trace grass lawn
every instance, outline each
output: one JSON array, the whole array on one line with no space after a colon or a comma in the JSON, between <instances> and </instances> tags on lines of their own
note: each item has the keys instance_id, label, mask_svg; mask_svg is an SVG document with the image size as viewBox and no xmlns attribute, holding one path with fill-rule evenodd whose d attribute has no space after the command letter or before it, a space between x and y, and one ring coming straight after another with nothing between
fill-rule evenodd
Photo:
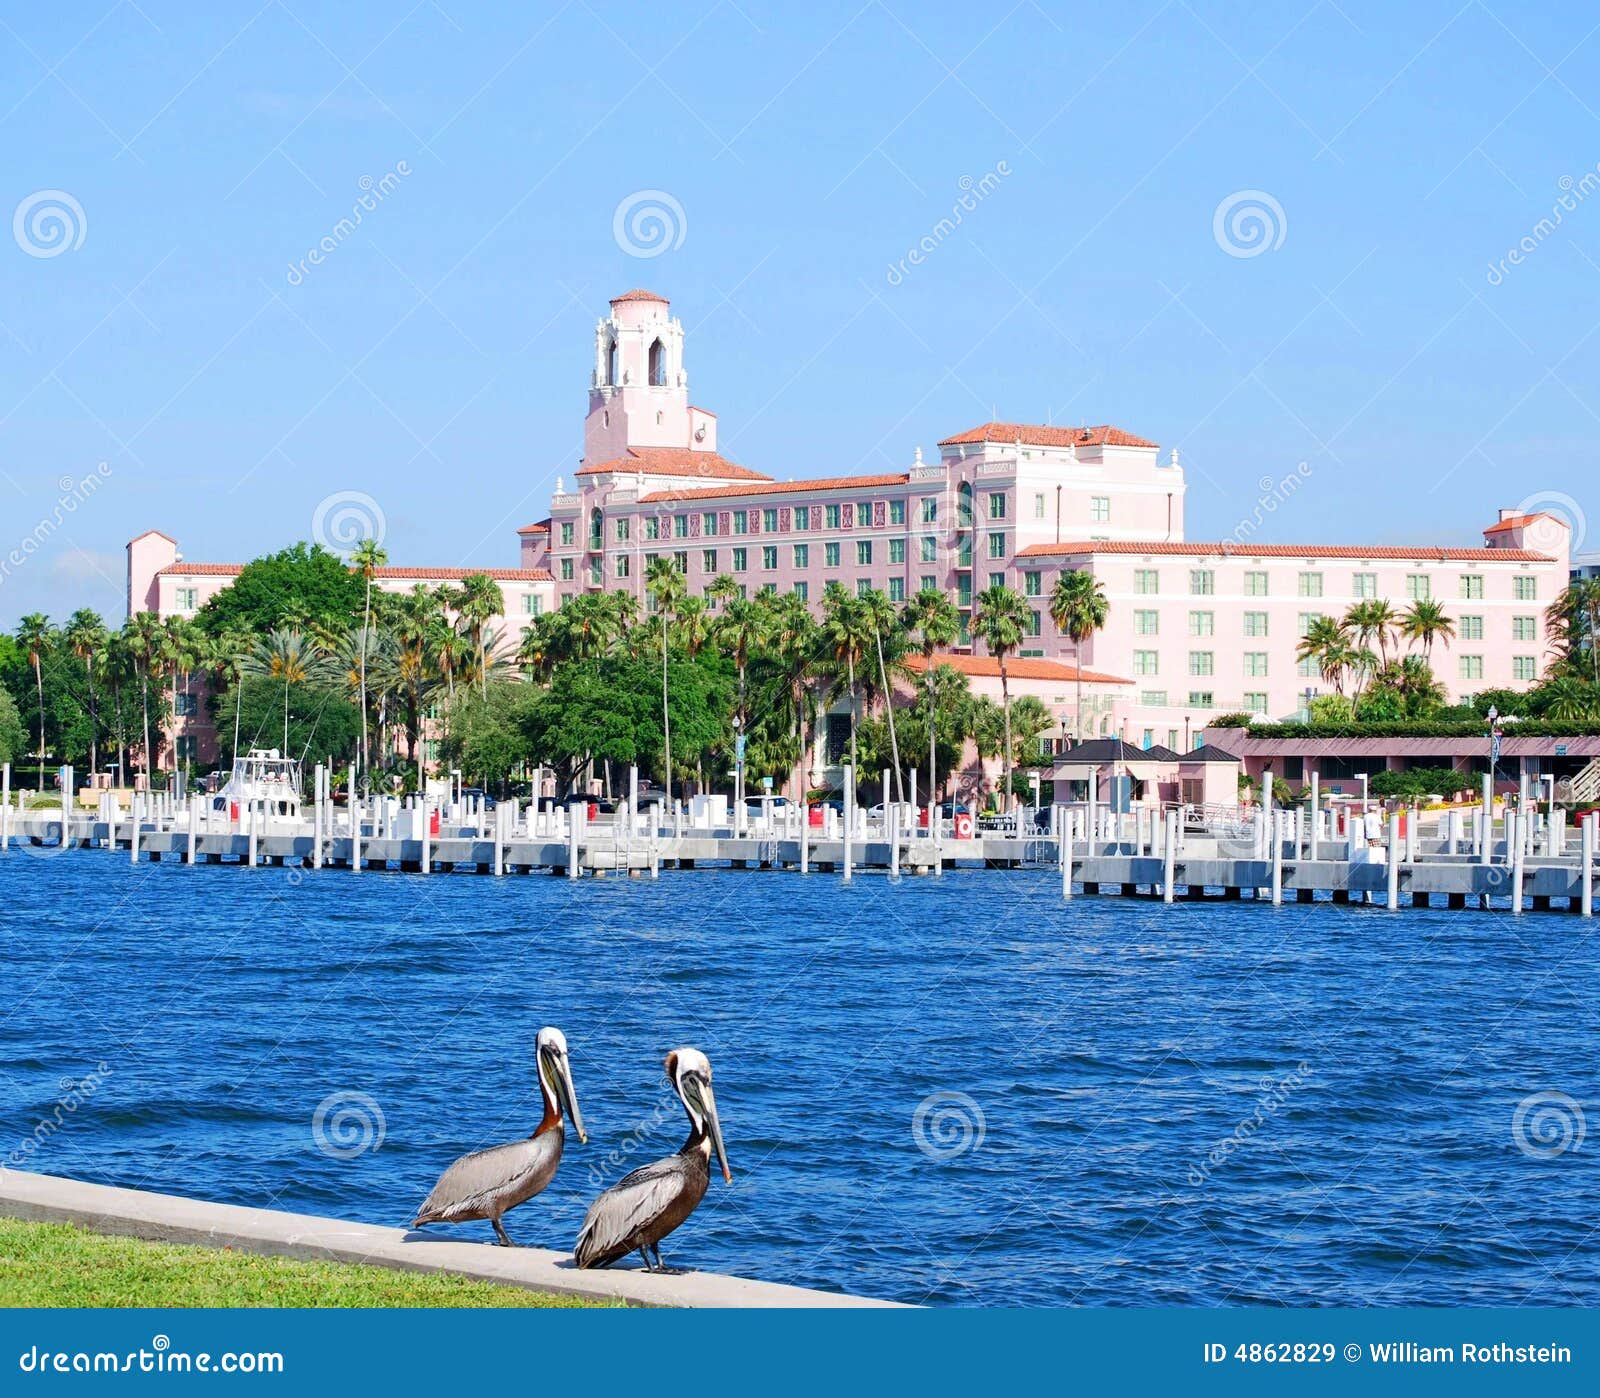
<instances>
[{"instance_id":1,"label":"grass lawn","mask_svg":"<svg viewBox=\"0 0 1600 1398\"><path fill-rule=\"evenodd\" d=\"M382 1267L258 1256L234 1251L105 1236L70 1225L0 1218L0 1307L464 1307L577 1307L606 1304L436 1273L403 1272Z\"/></svg>"}]
</instances>

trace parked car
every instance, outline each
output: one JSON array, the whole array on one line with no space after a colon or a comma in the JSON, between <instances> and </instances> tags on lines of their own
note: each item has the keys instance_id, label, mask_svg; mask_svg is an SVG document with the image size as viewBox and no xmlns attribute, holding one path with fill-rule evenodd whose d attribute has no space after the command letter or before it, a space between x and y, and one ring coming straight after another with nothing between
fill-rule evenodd
<instances>
[{"instance_id":1,"label":"parked car","mask_svg":"<svg viewBox=\"0 0 1600 1398\"><path fill-rule=\"evenodd\" d=\"M941 803L938 809L941 817L945 819L949 819L958 814L971 814L970 807L964 803L956 803L948 800Z\"/></svg>"},{"instance_id":2,"label":"parked car","mask_svg":"<svg viewBox=\"0 0 1600 1398\"><path fill-rule=\"evenodd\" d=\"M790 806L791 802L785 796L773 796L768 798L756 797L746 797L745 804L748 810L755 813L759 813L765 808L776 810L784 809Z\"/></svg>"},{"instance_id":3,"label":"parked car","mask_svg":"<svg viewBox=\"0 0 1600 1398\"><path fill-rule=\"evenodd\" d=\"M481 801L483 809L487 811L495 811L497 803L496 798L486 792L483 788L475 787L462 787L460 793L462 800L468 800L475 799Z\"/></svg>"}]
</instances>

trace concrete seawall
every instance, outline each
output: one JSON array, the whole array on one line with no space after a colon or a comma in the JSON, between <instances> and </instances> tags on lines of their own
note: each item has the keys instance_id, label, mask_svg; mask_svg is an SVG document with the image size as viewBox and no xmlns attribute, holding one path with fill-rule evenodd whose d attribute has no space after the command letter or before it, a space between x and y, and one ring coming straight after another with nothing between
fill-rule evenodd
<instances>
[{"instance_id":1,"label":"concrete seawall","mask_svg":"<svg viewBox=\"0 0 1600 1398\"><path fill-rule=\"evenodd\" d=\"M12 1170L0 1170L0 1215L27 1220L74 1223L100 1233L173 1243L226 1248L263 1255L374 1265L406 1270L450 1272L476 1280L642 1306L713 1308L842 1308L891 1306L895 1303L708 1273L653 1275L637 1269L579 1271L566 1254L533 1248L507 1248L448 1240L422 1232L277 1211L220 1204Z\"/></svg>"}]
</instances>

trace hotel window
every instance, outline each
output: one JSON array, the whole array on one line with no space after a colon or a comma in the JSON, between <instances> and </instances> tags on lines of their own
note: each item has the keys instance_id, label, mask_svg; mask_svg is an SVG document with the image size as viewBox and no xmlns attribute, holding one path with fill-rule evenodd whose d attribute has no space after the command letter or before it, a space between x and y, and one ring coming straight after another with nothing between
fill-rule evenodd
<instances>
[{"instance_id":1,"label":"hotel window","mask_svg":"<svg viewBox=\"0 0 1600 1398\"><path fill-rule=\"evenodd\" d=\"M538 594L529 592L522 595L522 610L525 615L537 616L542 613L542 598Z\"/></svg>"},{"instance_id":2,"label":"hotel window","mask_svg":"<svg viewBox=\"0 0 1600 1398\"><path fill-rule=\"evenodd\" d=\"M1527 656L1518 656L1513 658L1513 679L1519 682L1533 682L1537 677L1537 662L1535 657Z\"/></svg>"},{"instance_id":3,"label":"hotel window","mask_svg":"<svg viewBox=\"0 0 1600 1398\"><path fill-rule=\"evenodd\" d=\"M1159 661L1158 652L1153 650L1134 650L1133 655L1133 669L1136 676L1153 676L1159 674Z\"/></svg>"},{"instance_id":4,"label":"hotel window","mask_svg":"<svg viewBox=\"0 0 1600 1398\"><path fill-rule=\"evenodd\" d=\"M1268 595L1268 573L1264 571L1246 571L1245 576L1245 595L1250 596L1262 597Z\"/></svg>"},{"instance_id":5,"label":"hotel window","mask_svg":"<svg viewBox=\"0 0 1600 1398\"><path fill-rule=\"evenodd\" d=\"M888 559L891 564L905 564L905 541L902 537L889 540L888 549Z\"/></svg>"},{"instance_id":6,"label":"hotel window","mask_svg":"<svg viewBox=\"0 0 1600 1398\"><path fill-rule=\"evenodd\" d=\"M1375 599L1377 595L1377 574L1368 572L1358 572L1353 575L1353 595L1356 599L1365 600Z\"/></svg>"},{"instance_id":7,"label":"hotel window","mask_svg":"<svg viewBox=\"0 0 1600 1398\"><path fill-rule=\"evenodd\" d=\"M732 551L732 567L734 572L741 572L747 570L747 549L743 547L734 547Z\"/></svg>"},{"instance_id":8,"label":"hotel window","mask_svg":"<svg viewBox=\"0 0 1600 1398\"><path fill-rule=\"evenodd\" d=\"M1460 618L1459 627L1459 638L1464 641L1475 641L1482 640L1484 636L1484 618L1480 615L1465 615Z\"/></svg>"},{"instance_id":9,"label":"hotel window","mask_svg":"<svg viewBox=\"0 0 1600 1398\"><path fill-rule=\"evenodd\" d=\"M768 571L775 570L778 566L778 549L776 545L767 545L762 547L762 569Z\"/></svg>"},{"instance_id":10,"label":"hotel window","mask_svg":"<svg viewBox=\"0 0 1600 1398\"><path fill-rule=\"evenodd\" d=\"M1135 571L1135 593L1143 595L1152 595L1159 592L1159 574L1157 570L1151 569L1140 569Z\"/></svg>"},{"instance_id":11,"label":"hotel window","mask_svg":"<svg viewBox=\"0 0 1600 1398\"><path fill-rule=\"evenodd\" d=\"M689 561L688 551L676 551L673 555L674 566L679 573L686 576L688 571Z\"/></svg>"},{"instance_id":12,"label":"hotel window","mask_svg":"<svg viewBox=\"0 0 1600 1398\"><path fill-rule=\"evenodd\" d=\"M1408 574L1406 578L1406 585L1405 596L1411 600L1428 600L1431 596L1431 585L1429 577L1424 574Z\"/></svg>"},{"instance_id":13,"label":"hotel window","mask_svg":"<svg viewBox=\"0 0 1600 1398\"><path fill-rule=\"evenodd\" d=\"M870 540L859 540L856 545L857 553L856 552L858 566L870 566L872 562L872 544Z\"/></svg>"},{"instance_id":14,"label":"hotel window","mask_svg":"<svg viewBox=\"0 0 1600 1398\"><path fill-rule=\"evenodd\" d=\"M653 552L645 554L645 567L647 572L656 564L660 557L658 553Z\"/></svg>"},{"instance_id":15,"label":"hotel window","mask_svg":"<svg viewBox=\"0 0 1600 1398\"><path fill-rule=\"evenodd\" d=\"M1189 651L1188 672L1191 676L1212 676L1215 672L1215 660L1214 653L1209 651Z\"/></svg>"},{"instance_id":16,"label":"hotel window","mask_svg":"<svg viewBox=\"0 0 1600 1398\"><path fill-rule=\"evenodd\" d=\"M1265 678L1268 674L1268 652L1246 652L1244 656L1244 675L1249 678Z\"/></svg>"},{"instance_id":17,"label":"hotel window","mask_svg":"<svg viewBox=\"0 0 1600 1398\"><path fill-rule=\"evenodd\" d=\"M826 568L834 569L840 566L841 548L837 541L825 543L825 550L824 563Z\"/></svg>"},{"instance_id":18,"label":"hotel window","mask_svg":"<svg viewBox=\"0 0 1600 1398\"><path fill-rule=\"evenodd\" d=\"M1320 678L1320 667L1318 661L1313 657L1309 657L1298 660L1295 673L1301 678Z\"/></svg>"},{"instance_id":19,"label":"hotel window","mask_svg":"<svg viewBox=\"0 0 1600 1398\"><path fill-rule=\"evenodd\" d=\"M1046 516L1046 496L1042 493L1035 493L1033 497L1033 518L1043 520Z\"/></svg>"},{"instance_id":20,"label":"hotel window","mask_svg":"<svg viewBox=\"0 0 1600 1398\"><path fill-rule=\"evenodd\" d=\"M1308 635L1313 624L1322 618L1323 614L1315 612L1301 612L1298 619L1298 636L1302 638Z\"/></svg>"},{"instance_id":21,"label":"hotel window","mask_svg":"<svg viewBox=\"0 0 1600 1398\"><path fill-rule=\"evenodd\" d=\"M1041 612L1037 610L1030 611L1030 622L1029 635L1036 637L1042 635L1042 617Z\"/></svg>"},{"instance_id":22,"label":"hotel window","mask_svg":"<svg viewBox=\"0 0 1600 1398\"><path fill-rule=\"evenodd\" d=\"M1215 613L1210 611L1191 611L1188 616L1188 635L1196 637L1208 637L1215 634Z\"/></svg>"},{"instance_id":23,"label":"hotel window","mask_svg":"<svg viewBox=\"0 0 1600 1398\"><path fill-rule=\"evenodd\" d=\"M1462 600L1482 600L1484 596L1484 580L1482 574L1464 574L1459 577L1460 588L1459 595Z\"/></svg>"},{"instance_id":24,"label":"hotel window","mask_svg":"<svg viewBox=\"0 0 1600 1398\"><path fill-rule=\"evenodd\" d=\"M187 764L193 764L198 758L198 738L194 735L179 735L176 744L176 751L178 759Z\"/></svg>"},{"instance_id":25,"label":"hotel window","mask_svg":"<svg viewBox=\"0 0 1600 1398\"><path fill-rule=\"evenodd\" d=\"M1105 523L1110 521L1110 498L1102 496L1092 496L1090 503L1090 517L1092 523Z\"/></svg>"},{"instance_id":26,"label":"hotel window","mask_svg":"<svg viewBox=\"0 0 1600 1398\"><path fill-rule=\"evenodd\" d=\"M855 524L857 528L863 528L870 527L874 516L873 505L871 501L860 501L856 503L855 516Z\"/></svg>"},{"instance_id":27,"label":"hotel window","mask_svg":"<svg viewBox=\"0 0 1600 1398\"><path fill-rule=\"evenodd\" d=\"M801 580L794 583L792 589L793 593L803 601L808 600L809 593L808 582Z\"/></svg>"},{"instance_id":28,"label":"hotel window","mask_svg":"<svg viewBox=\"0 0 1600 1398\"><path fill-rule=\"evenodd\" d=\"M624 517L616 520L615 525L615 537L618 542L628 542L630 538L631 527L629 518Z\"/></svg>"},{"instance_id":29,"label":"hotel window","mask_svg":"<svg viewBox=\"0 0 1600 1398\"><path fill-rule=\"evenodd\" d=\"M1042 596L1042 574L1036 570L1023 573L1024 591L1025 596L1033 597Z\"/></svg>"},{"instance_id":30,"label":"hotel window","mask_svg":"<svg viewBox=\"0 0 1600 1398\"><path fill-rule=\"evenodd\" d=\"M1266 713L1268 699L1266 692L1253 692L1247 691L1244 695L1244 706L1247 711L1254 713Z\"/></svg>"},{"instance_id":31,"label":"hotel window","mask_svg":"<svg viewBox=\"0 0 1600 1398\"><path fill-rule=\"evenodd\" d=\"M572 558L564 558L560 560L560 578L564 581L571 581L574 577L574 567Z\"/></svg>"},{"instance_id":32,"label":"hotel window","mask_svg":"<svg viewBox=\"0 0 1600 1398\"><path fill-rule=\"evenodd\" d=\"M873 588L871 578L859 578L857 581L857 593L858 597L865 597L871 594Z\"/></svg>"},{"instance_id":33,"label":"hotel window","mask_svg":"<svg viewBox=\"0 0 1600 1398\"><path fill-rule=\"evenodd\" d=\"M988 556L992 559L1004 558L1006 554L1006 534L1002 532L988 534Z\"/></svg>"},{"instance_id":34,"label":"hotel window","mask_svg":"<svg viewBox=\"0 0 1600 1398\"><path fill-rule=\"evenodd\" d=\"M937 522L938 516L938 497L924 497L921 502L921 523L928 524Z\"/></svg>"},{"instance_id":35,"label":"hotel window","mask_svg":"<svg viewBox=\"0 0 1600 1398\"><path fill-rule=\"evenodd\" d=\"M905 594L904 579L900 577L893 577L888 580L888 596L890 601L898 603L905 601Z\"/></svg>"},{"instance_id":36,"label":"hotel window","mask_svg":"<svg viewBox=\"0 0 1600 1398\"><path fill-rule=\"evenodd\" d=\"M176 714L181 717L192 717L198 714L198 696L190 691L179 691L176 697Z\"/></svg>"},{"instance_id":37,"label":"hotel window","mask_svg":"<svg viewBox=\"0 0 1600 1398\"><path fill-rule=\"evenodd\" d=\"M922 536L921 543L920 560L924 563L937 562L937 539L933 536Z\"/></svg>"},{"instance_id":38,"label":"hotel window","mask_svg":"<svg viewBox=\"0 0 1600 1398\"><path fill-rule=\"evenodd\" d=\"M778 532L778 512L776 507L762 510L762 527L764 532L769 533Z\"/></svg>"},{"instance_id":39,"label":"hotel window","mask_svg":"<svg viewBox=\"0 0 1600 1398\"><path fill-rule=\"evenodd\" d=\"M1210 691L1190 691L1188 697L1188 706L1197 709L1214 709L1214 693Z\"/></svg>"},{"instance_id":40,"label":"hotel window","mask_svg":"<svg viewBox=\"0 0 1600 1398\"><path fill-rule=\"evenodd\" d=\"M1268 613L1264 612L1245 612L1244 617L1244 634L1248 637L1266 637L1269 633Z\"/></svg>"},{"instance_id":41,"label":"hotel window","mask_svg":"<svg viewBox=\"0 0 1600 1398\"><path fill-rule=\"evenodd\" d=\"M840 504L827 504L824 510L824 518L825 526L830 529L836 529L840 528L841 513Z\"/></svg>"},{"instance_id":42,"label":"hotel window","mask_svg":"<svg viewBox=\"0 0 1600 1398\"><path fill-rule=\"evenodd\" d=\"M702 568L704 572L712 574L716 573L718 566L718 555L716 549L707 549L702 551Z\"/></svg>"},{"instance_id":43,"label":"hotel window","mask_svg":"<svg viewBox=\"0 0 1600 1398\"><path fill-rule=\"evenodd\" d=\"M704 512L702 516L702 534L708 537L715 537L718 532L718 514L714 512Z\"/></svg>"},{"instance_id":44,"label":"hotel window","mask_svg":"<svg viewBox=\"0 0 1600 1398\"><path fill-rule=\"evenodd\" d=\"M589 565L589 582L591 586L603 586L603 560L599 558L594 558Z\"/></svg>"},{"instance_id":45,"label":"hotel window","mask_svg":"<svg viewBox=\"0 0 1600 1398\"><path fill-rule=\"evenodd\" d=\"M988 586L992 588L996 588L1005 586L1006 581L1004 572L992 572L987 575L988 579Z\"/></svg>"},{"instance_id":46,"label":"hotel window","mask_svg":"<svg viewBox=\"0 0 1600 1398\"><path fill-rule=\"evenodd\" d=\"M806 506L798 506L793 513L793 529L798 532L807 532L810 528L810 508Z\"/></svg>"},{"instance_id":47,"label":"hotel window","mask_svg":"<svg viewBox=\"0 0 1600 1398\"><path fill-rule=\"evenodd\" d=\"M615 578L624 579L630 577L630 556L625 554L614 555L613 569Z\"/></svg>"},{"instance_id":48,"label":"hotel window","mask_svg":"<svg viewBox=\"0 0 1600 1398\"><path fill-rule=\"evenodd\" d=\"M989 518L994 519L1002 519L1006 517L1007 498L1005 492L994 492L989 494Z\"/></svg>"},{"instance_id":49,"label":"hotel window","mask_svg":"<svg viewBox=\"0 0 1600 1398\"><path fill-rule=\"evenodd\" d=\"M644 536L647 541L653 541L660 538L660 517L651 514L644 519Z\"/></svg>"},{"instance_id":50,"label":"hotel window","mask_svg":"<svg viewBox=\"0 0 1600 1398\"><path fill-rule=\"evenodd\" d=\"M1513 618L1513 630L1512 637L1514 641L1523 642L1531 642L1537 640L1537 622L1535 617L1529 616L1518 616Z\"/></svg>"},{"instance_id":51,"label":"hotel window","mask_svg":"<svg viewBox=\"0 0 1600 1398\"><path fill-rule=\"evenodd\" d=\"M568 547L574 543L575 535L575 524L571 521L565 521L560 524L560 544Z\"/></svg>"},{"instance_id":52,"label":"hotel window","mask_svg":"<svg viewBox=\"0 0 1600 1398\"><path fill-rule=\"evenodd\" d=\"M1215 576L1213 571L1208 569L1197 569L1190 572L1190 589L1191 595L1213 595L1215 590Z\"/></svg>"},{"instance_id":53,"label":"hotel window","mask_svg":"<svg viewBox=\"0 0 1600 1398\"><path fill-rule=\"evenodd\" d=\"M748 512L744 510L737 510L733 512L732 525L732 532L736 535L745 535L748 531Z\"/></svg>"},{"instance_id":54,"label":"hotel window","mask_svg":"<svg viewBox=\"0 0 1600 1398\"><path fill-rule=\"evenodd\" d=\"M930 590L935 591L939 590L936 577L928 575L923 575L920 579L920 586L921 590Z\"/></svg>"},{"instance_id":55,"label":"hotel window","mask_svg":"<svg viewBox=\"0 0 1600 1398\"><path fill-rule=\"evenodd\" d=\"M684 538L688 536L688 517L685 513L673 516L673 537L678 538Z\"/></svg>"},{"instance_id":56,"label":"hotel window","mask_svg":"<svg viewBox=\"0 0 1600 1398\"><path fill-rule=\"evenodd\" d=\"M1459 659L1459 670L1460 678L1464 681L1475 681L1482 680L1484 673L1484 658L1480 655L1462 655Z\"/></svg>"},{"instance_id":57,"label":"hotel window","mask_svg":"<svg viewBox=\"0 0 1600 1398\"><path fill-rule=\"evenodd\" d=\"M197 589L192 587L180 587L175 590L175 607L181 611L194 611L197 607Z\"/></svg>"},{"instance_id":58,"label":"hotel window","mask_svg":"<svg viewBox=\"0 0 1600 1398\"><path fill-rule=\"evenodd\" d=\"M1518 576L1514 581L1514 596L1516 601L1532 601L1537 599L1537 579L1531 576L1525 577Z\"/></svg>"},{"instance_id":59,"label":"hotel window","mask_svg":"<svg viewBox=\"0 0 1600 1398\"><path fill-rule=\"evenodd\" d=\"M1298 596L1308 598L1321 598L1324 594L1324 578L1322 572L1301 572L1298 577Z\"/></svg>"},{"instance_id":60,"label":"hotel window","mask_svg":"<svg viewBox=\"0 0 1600 1398\"><path fill-rule=\"evenodd\" d=\"M809 565L809 544L795 544L792 551L793 565L796 569L806 569Z\"/></svg>"},{"instance_id":61,"label":"hotel window","mask_svg":"<svg viewBox=\"0 0 1600 1398\"><path fill-rule=\"evenodd\" d=\"M957 567L962 568L970 568L972 564L972 535L963 532L958 541L956 555Z\"/></svg>"},{"instance_id":62,"label":"hotel window","mask_svg":"<svg viewBox=\"0 0 1600 1398\"><path fill-rule=\"evenodd\" d=\"M1140 704L1149 707L1164 707L1168 704L1166 690L1149 690L1140 692Z\"/></svg>"},{"instance_id":63,"label":"hotel window","mask_svg":"<svg viewBox=\"0 0 1600 1398\"><path fill-rule=\"evenodd\" d=\"M906 503L904 499L896 499L890 501L888 505L888 521L891 526L903 526L906 521Z\"/></svg>"},{"instance_id":64,"label":"hotel window","mask_svg":"<svg viewBox=\"0 0 1600 1398\"><path fill-rule=\"evenodd\" d=\"M1142 609L1134 611L1135 627L1135 634L1145 636L1159 635L1159 611L1148 609Z\"/></svg>"}]
</instances>

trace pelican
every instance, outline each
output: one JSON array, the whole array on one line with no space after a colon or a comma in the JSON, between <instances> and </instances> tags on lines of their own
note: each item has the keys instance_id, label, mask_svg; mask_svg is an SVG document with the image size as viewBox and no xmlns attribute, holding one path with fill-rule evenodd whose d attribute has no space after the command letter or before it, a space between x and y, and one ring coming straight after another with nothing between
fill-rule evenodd
<instances>
[{"instance_id":1,"label":"pelican","mask_svg":"<svg viewBox=\"0 0 1600 1398\"><path fill-rule=\"evenodd\" d=\"M503 1213L543 1191L555 1174L564 1148L563 1106L583 1144L588 1140L575 1095L565 1037L559 1029L547 1026L539 1031L535 1050L545 1114L531 1137L463 1155L445 1171L416 1215L413 1228L436 1222L459 1222L489 1219L502 1246L514 1246L501 1221Z\"/></svg>"},{"instance_id":2,"label":"pelican","mask_svg":"<svg viewBox=\"0 0 1600 1398\"><path fill-rule=\"evenodd\" d=\"M713 1071L707 1058L695 1048L681 1047L667 1054L664 1069L690 1120L690 1136L677 1154L633 1171L597 1198L588 1211L573 1253L579 1268L606 1267L637 1249L647 1271L665 1271L658 1243L684 1221L700 1203L709 1184L711 1155L714 1151L726 1182L732 1182L711 1081Z\"/></svg>"}]
</instances>

